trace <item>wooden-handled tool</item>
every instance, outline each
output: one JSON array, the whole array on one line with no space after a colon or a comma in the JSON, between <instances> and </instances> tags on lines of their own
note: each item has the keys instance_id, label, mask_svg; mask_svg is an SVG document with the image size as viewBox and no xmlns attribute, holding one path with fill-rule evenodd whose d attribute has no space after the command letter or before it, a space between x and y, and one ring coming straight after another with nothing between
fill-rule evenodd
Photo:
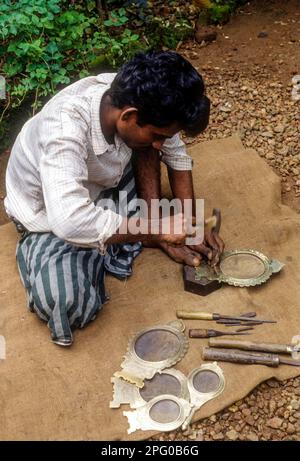
<instances>
[{"instance_id":1,"label":"wooden-handled tool","mask_svg":"<svg viewBox=\"0 0 300 461\"><path fill-rule=\"evenodd\" d=\"M213 313L197 311L191 311L177 310L176 314L178 318L188 319L209 320L217 320L224 319L241 320L245 322L245 321L249 320L250 322L253 321L253 318L249 318L242 316L232 316L224 315L217 313ZM267 323L276 323L276 321L257 319L256 317L255 320L256 322Z\"/></svg>"},{"instance_id":2,"label":"wooden-handled tool","mask_svg":"<svg viewBox=\"0 0 300 461\"><path fill-rule=\"evenodd\" d=\"M249 351L256 351L273 353L284 354L291 354L294 349L292 345L287 344L267 343L263 343L247 341L233 339L229 339L209 339L209 346L211 347L237 349Z\"/></svg>"},{"instance_id":3,"label":"wooden-handled tool","mask_svg":"<svg viewBox=\"0 0 300 461\"><path fill-rule=\"evenodd\" d=\"M205 347L203 350L203 359L211 361L219 361L235 363L246 364L257 364L269 366L273 367L277 367L281 364L285 364L295 366L300 366L300 361L289 359L283 358L275 354L264 353L258 352L252 352L237 350L217 349Z\"/></svg>"},{"instance_id":4,"label":"wooden-handled tool","mask_svg":"<svg viewBox=\"0 0 300 461\"><path fill-rule=\"evenodd\" d=\"M229 331L225 332L212 329L190 329L189 332L189 337L192 338L211 338L219 336L230 335L248 335L251 333L246 333L243 328L242 330L244 331L234 331L229 332ZM252 328L245 328L245 330L252 330Z\"/></svg>"}]
</instances>

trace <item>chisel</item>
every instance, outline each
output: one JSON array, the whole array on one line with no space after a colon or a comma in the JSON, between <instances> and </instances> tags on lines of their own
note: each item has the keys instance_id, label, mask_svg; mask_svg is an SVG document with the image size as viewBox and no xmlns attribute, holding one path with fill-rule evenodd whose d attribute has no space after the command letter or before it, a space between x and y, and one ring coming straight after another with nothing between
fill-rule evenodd
<instances>
[{"instance_id":1,"label":"chisel","mask_svg":"<svg viewBox=\"0 0 300 461\"><path fill-rule=\"evenodd\" d=\"M252 333L250 333L234 331L230 332L225 332L212 329L190 329L189 332L189 337L192 338L210 338L219 336L236 335L248 335ZM248 328L245 329L248 330Z\"/></svg>"},{"instance_id":2,"label":"chisel","mask_svg":"<svg viewBox=\"0 0 300 461\"><path fill-rule=\"evenodd\" d=\"M216 349L205 347L202 355L204 360L215 361L219 361L235 363L246 364L257 364L269 366L273 367L277 367L281 364L296 366L300 366L300 361L279 357L281 356L274 354L256 352L252 352L237 350Z\"/></svg>"},{"instance_id":3,"label":"chisel","mask_svg":"<svg viewBox=\"0 0 300 461\"><path fill-rule=\"evenodd\" d=\"M245 350L250 351L256 351L272 353L285 354L291 354L295 349L296 345L289 344L267 343L269 342L264 343L260 342L243 341L238 339L229 339L213 339L209 340L209 346L214 347L224 348Z\"/></svg>"},{"instance_id":4,"label":"chisel","mask_svg":"<svg viewBox=\"0 0 300 461\"><path fill-rule=\"evenodd\" d=\"M253 318L249 318L242 316L233 316L225 315L217 313L213 313L198 311L191 311L177 310L176 314L178 318L188 319L209 320L214 320L227 319L245 321L249 320L250 322L255 320ZM264 320L255 318L256 323L257 322L266 323L277 323L276 321L268 320Z\"/></svg>"}]
</instances>

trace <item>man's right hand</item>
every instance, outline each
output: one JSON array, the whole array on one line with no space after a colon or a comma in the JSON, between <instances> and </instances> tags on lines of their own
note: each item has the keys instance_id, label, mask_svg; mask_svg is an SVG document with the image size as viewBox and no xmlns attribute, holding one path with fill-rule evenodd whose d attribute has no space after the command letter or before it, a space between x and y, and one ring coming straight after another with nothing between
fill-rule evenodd
<instances>
[{"instance_id":1,"label":"man's right hand","mask_svg":"<svg viewBox=\"0 0 300 461\"><path fill-rule=\"evenodd\" d=\"M185 241L187 237L192 235L188 233L187 222L182 213L180 213L175 215L162 218L157 221L159 221L158 226L160 227L156 231L158 230L158 234L153 235L151 240L155 242L160 243L164 242L171 246L180 247L185 246Z\"/></svg>"}]
</instances>

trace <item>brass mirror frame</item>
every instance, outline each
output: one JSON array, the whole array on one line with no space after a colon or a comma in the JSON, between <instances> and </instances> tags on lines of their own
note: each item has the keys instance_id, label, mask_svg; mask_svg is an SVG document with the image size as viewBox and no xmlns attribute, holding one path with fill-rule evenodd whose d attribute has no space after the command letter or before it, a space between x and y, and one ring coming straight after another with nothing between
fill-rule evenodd
<instances>
[{"instance_id":1,"label":"brass mirror frame","mask_svg":"<svg viewBox=\"0 0 300 461\"><path fill-rule=\"evenodd\" d=\"M221 257L220 264L229 257L234 255L243 254L251 255L257 257L263 264L265 269L263 273L256 277L245 279L234 277L228 276L222 273L220 266L217 267L215 272L211 267L207 265L203 265L195 268L195 280L198 280L204 277L210 280L216 280L221 283L223 282L233 286L242 287L247 287L259 285L266 282L270 278L272 274L280 271L284 265L284 264L277 260L273 259L271 260L266 256L262 253L256 250L252 249L235 249L237 250L228 251L224 252Z\"/></svg>"},{"instance_id":2,"label":"brass mirror frame","mask_svg":"<svg viewBox=\"0 0 300 461\"><path fill-rule=\"evenodd\" d=\"M150 430L155 430L165 432L174 430L181 426L184 422L189 414L191 409L190 403L184 399L179 398L173 395L163 394L152 399L145 405L136 409L135 411L123 411L123 415L127 417L129 425L128 434L140 429L145 431ZM174 402L178 405L179 409L179 414L176 419L170 422L166 423L160 423L152 419L150 415L151 410L154 405L159 402L164 400L170 400Z\"/></svg>"},{"instance_id":3,"label":"brass mirror frame","mask_svg":"<svg viewBox=\"0 0 300 461\"><path fill-rule=\"evenodd\" d=\"M119 408L123 404L129 404L131 409L135 409L148 403L142 396L140 392L140 388L135 385L116 377L112 377L111 381L113 384L113 399L110 403L110 408ZM181 391L178 397L188 401L190 400L187 382L187 377L182 373L180 371L173 368L163 370L160 374L164 374L172 376L176 378L179 382L181 387Z\"/></svg>"},{"instance_id":4,"label":"brass mirror frame","mask_svg":"<svg viewBox=\"0 0 300 461\"><path fill-rule=\"evenodd\" d=\"M144 387L144 379L151 379L157 372L161 372L163 369L171 367L183 358L187 352L189 345L187 337L177 328L171 324L162 324L146 328L134 335L129 341L127 352L121 365L123 371L117 371L114 375L115 377L124 379L140 388ZM179 350L171 356L164 360L155 362L142 360L136 353L135 348L136 341L143 335L149 331L162 330L167 331L177 336L179 344Z\"/></svg>"},{"instance_id":5,"label":"brass mirror frame","mask_svg":"<svg viewBox=\"0 0 300 461\"><path fill-rule=\"evenodd\" d=\"M186 430L190 423L195 412L199 409L206 403L212 399L217 397L224 391L225 387L225 378L222 369L218 365L216 361L212 363L204 364L196 368L190 372L187 379L188 381L188 388L190 396L191 411L188 417L184 422L181 429ZM204 393L197 390L194 386L193 382L194 378L198 373L204 371L210 371L218 375L219 379L219 384L218 388L214 391Z\"/></svg>"}]
</instances>

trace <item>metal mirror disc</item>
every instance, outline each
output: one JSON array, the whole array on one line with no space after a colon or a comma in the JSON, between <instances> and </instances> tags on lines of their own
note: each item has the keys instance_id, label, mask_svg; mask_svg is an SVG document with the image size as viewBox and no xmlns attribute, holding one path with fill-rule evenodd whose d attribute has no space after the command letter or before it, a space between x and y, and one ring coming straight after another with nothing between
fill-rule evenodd
<instances>
[{"instance_id":1,"label":"metal mirror disc","mask_svg":"<svg viewBox=\"0 0 300 461\"><path fill-rule=\"evenodd\" d=\"M217 373L214 372L209 370L202 370L204 371L199 371L193 378L193 385L196 390L201 393L206 393L215 392L218 390L220 383L220 378Z\"/></svg>"},{"instance_id":2,"label":"metal mirror disc","mask_svg":"<svg viewBox=\"0 0 300 461\"><path fill-rule=\"evenodd\" d=\"M224 259L220 264L220 269L223 274L229 277L240 279L248 279L260 277L265 271L265 265L257 256L248 254L234 254L236 255L231 255Z\"/></svg>"},{"instance_id":3,"label":"metal mirror disc","mask_svg":"<svg viewBox=\"0 0 300 461\"><path fill-rule=\"evenodd\" d=\"M172 400L166 399L156 402L151 408L149 414L151 419L159 423L170 423L176 420L180 413L180 408L178 404Z\"/></svg>"},{"instance_id":4,"label":"metal mirror disc","mask_svg":"<svg viewBox=\"0 0 300 461\"><path fill-rule=\"evenodd\" d=\"M137 356L143 360L151 362L157 362L162 361L174 356L179 352L180 348L180 343L178 337L172 332L160 329L159 329L146 332L139 337L137 339L134 346L134 349Z\"/></svg>"},{"instance_id":5,"label":"metal mirror disc","mask_svg":"<svg viewBox=\"0 0 300 461\"><path fill-rule=\"evenodd\" d=\"M150 380L145 380L143 388L139 390L140 395L145 401L149 401L153 398L160 395L165 394L170 394L179 397L181 393L181 384L177 378L168 374L163 374L165 373L159 374L158 373Z\"/></svg>"}]
</instances>

